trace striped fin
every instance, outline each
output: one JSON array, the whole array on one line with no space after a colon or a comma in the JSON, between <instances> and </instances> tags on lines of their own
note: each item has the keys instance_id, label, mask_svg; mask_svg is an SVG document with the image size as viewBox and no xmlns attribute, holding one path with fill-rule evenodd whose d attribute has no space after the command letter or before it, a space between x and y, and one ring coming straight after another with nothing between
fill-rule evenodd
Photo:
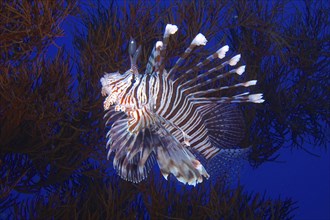
<instances>
[{"instance_id":1,"label":"striped fin","mask_svg":"<svg viewBox=\"0 0 330 220\"><path fill-rule=\"evenodd\" d=\"M174 137L180 142L182 146L189 147L189 149L193 149L194 152L197 152L201 155L206 159L210 159L212 155L215 155L220 149L217 147L213 146L209 140L207 130L205 126L202 118L202 114L204 114L211 109L210 106L203 106L193 105L186 100L182 103L189 103L180 105L174 108L174 111L178 110L179 111L166 117L165 122L165 126ZM170 116L173 115L173 117Z\"/></svg>"},{"instance_id":2,"label":"striped fin","mask_svg":"<svg viewBox=\"0 0 330 220\"><path fill-rule=\"evenodd\" d=\"M159 70L161 63L161 59L160 55L162 47L163 47L163 43L160 41L158 41L154 47L149 58L146 68L145 74L148 75L153 73L159 71Z\"/></svg>"},{"instance_id":3,"label":"striped fin","mask_svg":"<svg viewBox=\"0 0 330 220\"><path fill-rule=\"evenodd\" d=\"M110 126L113 122L119 119L123 119L123 118L127 117L126 114L120 111L116 111L114 107L112 105L110 108L105 114L103 118L106 119L106 123L105 124L106 126Z\"/></svg>"},{"instance_id":4,"label":"striped fin","mask_svg":"<svg viewBox=\"0 0 330 220\"><path fill-rule=\"evenodd\" d=\"M209 138L213 146L221 147L221 149L225 148L229 148L234 146L238 144L244 136L245 131L244 120L240 111L236 106L220 104L213 107L211 111L204 115L203 119L208 132Z\"/></svg>"},{"instance_id":5,"label":"striped fin","mask_svg":"<svg viewBox=\"0 0 330 220\"><path fill-rule=\"evenodd\" d=\"M164 64L166 52L167 46L169 40L169 36L175 34L177 32L178 28L176 25L168 24L167 24L165 28L164 36L163 37L163 41L161 46L160 57L160 66L159 73L161 77L162 77L165 66L165 62Z\"/></svg>"},{"instance_id":6,"label":"striped fin","mask_svg":"<svg viewBox=\"0 0 330 220\"><path fill-rule=\"evenodd\" d=\"M191 101L195 103L204 104L212 104L231 103L238 103L247 102L258 103L262 103L266 100L263 99L263 94L259 93L255 94L250 94L247 92L243 93L241 93L237 95L230 97L226 97L224 96L220 97L216 97L204 98L206 97L198 98L192 98Z\"/></svg>"},{"instance_id":7,"label":"striped fin","mask_svg":"<svg viewBox=\"0 0 330 220\"><path fill-rule=\"evenodd\" d=\"M113 152L115 152L115 156L113 161L113 165L117 172L119 176L124 179L132 182L137 183L141 181L147 177L148 173L151 169L155 162L155 156L154 147L157 140L157 136L152 134L150 130L146 129L140 130L138 134L128 132L128 119L122 119L115 121L110 131L109 137L111 141L108 156Z\"/></svg>"},{"instance_id":8,"label":"striped fin","mask_svg":"<svg viewBox=\"0 0 330 220\"><path fill-rule=\"evenodd\" d=\"M202 69L201 68L205 66L215 59L216 58L223 59L228 51L229 50L229 46L227 44L219 49L214 53L207 57L204 61L200 62L195 66L193 68L189 69L184 73L186 74L181 74L181 76L176 79L175 82L181 82L181 81L186 79L187 78L187 74L190 74L198 71ZM201 75L196 78L193 79L193 81L193 82L196 82L199 78L204 77ZM222 64L225 65L225 63ZM192 80L188 80L191 81Z\"/></svg>"},{"instance_id":9,"label":"striped fin","mask_svg":"<svg viewBox=\"0 0 330 220\"><path fill-rule=\"evenodd\" d=\"M169 76L174 73L181 63L186 59L196 46L206 45L207 41L204 35L200 33L193 39L193 40L190 45L185 51L183 55L177 60L175 64L170 70L168 74L168 76Z\"/></svg>"},{"instance_id":10,"label":"striped fin","mask_svg":"<svg viewBox=\"0 0 330 220\"><path fill-rule=\"evenodd\" d=\"M161 137L161 145L157 147L157 162L159 166L161 172L165 179L167 179L169 174L173 174L178 180L184 184L195 185L203 181L203 175L205 178L209 178L209 175L206 171L204 167L189 150L184 147L170 134ZM163 132L164 134L169 132Z\"/></svg>"},{"instance_id":11,"label":"striped fin","mask_svg":"<svg viewBox=\"0 0 330 220\"><path fill-rule=\"evenodd\" d=\"M191 96L196 97L212 93L219 92L225 90L227 90L240 87L247 87L252 86L256 84L257 80L252 80L250 81L246 81L248 82L233 84L235 85L224 86L214 89L210 89L199 91L192 93L191 93L187 96L189 97Z\"/></svg>"},{"instance_id":12,"label":"striped fin","mask_svg":"<svg viewBox=\"0 0 330 220\"><path fill-rule=\"evenodd\" d=\"M183 91L189 90L187 91L196 91L200 89L204 86L208 85L220 79L224 78L233 74L236 73L239 75L243 74L245 70L245 66L241 66L236 69L233 69L227 72L222 74L218 74L217 76L213 77L210 79L206 80L203 82L193 86L192 85L199 80L208 79L209 75L222 69L229 64L231 66L235 64L235 65L237 64L230 61L233 59L235 60L239 59L240 55L236 55L230 60L223 63L199 75L195 78L187 81L188 82L183 83L182 86L183 88L187 88Z\"/></svg>"}]
</instances>

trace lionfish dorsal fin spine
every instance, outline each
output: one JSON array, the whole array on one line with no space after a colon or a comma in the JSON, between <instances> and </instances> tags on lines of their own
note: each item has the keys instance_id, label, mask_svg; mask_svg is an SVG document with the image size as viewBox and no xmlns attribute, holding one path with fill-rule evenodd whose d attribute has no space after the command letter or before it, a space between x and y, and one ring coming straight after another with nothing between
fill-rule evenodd
<instances>
[{"instance_id":1,"label":"lionfish dorsal fin spine","mask_svg":"<svg viewBox=\"0 0 330 220\"><path fill-rule=\"evenodd\" d=\"M200 33L193 39L193 40L190 45L180 57L176 62L174 66L172 67L168 73L168 77L169 76L174 73L181 63L186 59L196 46L206 45L207 41L204 35Z\"/></svg>"},{"instance_id":2,"label":"lionfish dorsal fin spine","mask_svg":"<svg viewBox=\"0 0 330 220\"><path fill-rule=\"evenodd\" d=\"M190 74L198 71L202 69L202 67L206 66L208 64L216 58L223 59L228 51L230 46L226 45L222 47L219 50L212 54L207 57L204 61L200 62L195 66L193 68L189 69L185 72L185 74L181 74L175 81L176 82L180 82L186 78L187 76L186 74ZM202 77L206 77L201 74L193 81L195 81L200 78ZM227 63L225 62L221 65L225 65Z\"/></svg>"},{"instance_id":3,"label":"lionfish dorsal fin spine","mask_svg":"<svg viewBox=\"0 0 330 220\"><path fill-rule=\"evenodd\" d=\"M148 61L145 73L147 75L158 72L161 64L161 60L160 56L161 50L163 46L163 44L161 41L157 41L155 46L154 46L150 56L148 60Z\"/></svg>"},{"instance_id":4,"label":"lionfish dorsal fin spine","mask_svg":"<svg viewBox=\"0 0 330 220\"><path fill-rule=\"evenodd\" d=\"M167 24L165 28L165 32L164 32L162 44L161 43L159 62L160 63L159 68L159 73L162 77L165 66L165 60L167 45L169 40L169 36L174 34L177 32L178 28L176 25L168 24ZM156 45L157 47L157 44Z\"/></svg>"}]
</instances>

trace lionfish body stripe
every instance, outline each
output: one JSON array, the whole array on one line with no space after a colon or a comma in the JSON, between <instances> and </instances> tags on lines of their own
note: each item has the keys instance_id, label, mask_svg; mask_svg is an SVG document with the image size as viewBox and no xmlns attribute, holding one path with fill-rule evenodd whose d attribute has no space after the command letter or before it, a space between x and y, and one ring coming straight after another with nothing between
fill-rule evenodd
<instances>
[{"instance_id":1,"label":"lionfish body stripe","mask_svg":"<svg viewBox=\"0 0 330 220\"><path fill-rule=\"evenodd\" d=\"M105 115L107 125L111 125L111 129L107 134L108 157L114 152L113 164L117 172L122 178L136 183L145 179L156 161L163 176L167 179L171 173L181 182L195 185L203 181L203 177L210 178L208 173L198 158L202 157L207 161L219 154L224 154L237 157L247 151L244 149L229 149L234 147L244 134L242 117L239 111L231 103L251 102L260 103L264 101L261 94L251 94L247 92L227 97L211 97L212 93L222 90L227 90L239 87L248 87L256 84L256 80L215 88L207 88L214 82L235 73L241 75L245 70L245 65L215 76L213 74L226 66L235 66L239 60L240 55L235 56L219 65L214 67L192 79L183 81L184 75L172 80L173 75L195 47L205 45L207 41L203 34L198 34L172 68L168 72L164 67L164 62L169 36L177 31L176 25L167 24L162 42L158 41L154 47L148 61L144 74L139 74L136 63L142 47L136 48L136 41L130 39L129 52L132 67L122 75L118 72L105 74L101 79L102 89L102 95L106 96L104 103L104 109L108 111ZM223 59L229 48L226 45L184 73L191 74L200 70L214 59Z\"/></svg>"}]
</instances>

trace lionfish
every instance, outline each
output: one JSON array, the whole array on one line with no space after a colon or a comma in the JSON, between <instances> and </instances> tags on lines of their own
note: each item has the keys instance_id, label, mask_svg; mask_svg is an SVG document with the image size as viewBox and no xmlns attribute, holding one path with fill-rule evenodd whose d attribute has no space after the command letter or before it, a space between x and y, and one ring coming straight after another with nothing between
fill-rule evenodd
<instances>
[{"instance_id":1,"label":"lionfish","mask_svg":"<svg viewBox=\"0 0 330 220\"><path fill-rule=\"evenodd\" d=\"M165 180L171 173L180 182L194 186L210 176L201 161L209 161L217 155L223 154L235 157L244 153L245 149L232 148L242 136L243 127L241 113L230 103L240 103L244 102L263 103L262 94L250 94L246 92L228 97L210 97L215 92L241 87L246 87L255 85L257 81L253 80L236 84L214 88L209 87L220 79L236 74L241 75L245 70L245 65L220 74L218 72L226 66L234 66L240 61L240 54L227 60L192 79L186 80L183 76L201 71L203 67L215 59L224 59L230 47L224 46L193 67L174 79L174 74L182 63L197 46L206 45L207 41L204 35L200 33L193 39L190 45L169 71L164 68L164 62L166 50L170 35L175 34L179 28L175 25L167 24L165 30L162 41L157 41L153 49L144 74L139 74L137 66L137 60L141 52L141 46L137 47L136 42L131 38L128 48L131 66L129 70L122 74L118 72L107 73L101 78L102 90L102 95L106 97L104 103L106 125L112 125L106 136L108 140L105 148L109 148L107 159L114 152L113 165L119 176L126 180L137 183L145 179L156 161ZM214 77L211 73L217 73Z\"/></svg>"}]
</instances>

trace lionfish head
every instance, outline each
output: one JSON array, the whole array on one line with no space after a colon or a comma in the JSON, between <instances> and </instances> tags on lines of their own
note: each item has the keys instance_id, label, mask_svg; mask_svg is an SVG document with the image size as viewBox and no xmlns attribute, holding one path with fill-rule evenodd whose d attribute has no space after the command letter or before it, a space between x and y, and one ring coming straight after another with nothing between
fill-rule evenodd
<instances>
[{"instance_id":1,"label":"lionfish head","mask_svg":"<svg viewBox=\"0 0 330 220\"><path fill-rule=\"evenodd\" d=\"M135 39L131 38L129 44L128 52L130 58L131 68L122 74L117 71L112 73L106 73L100 80L102 87L102 95L107 97L104 102L104 106L105 110L109 109L111 105L117 104L119 99L122 97L125 90L135 83L136 77L134 76L138 74L137 61L141 53L141 45L137 48Z\"/></svg>"}]
</instances>

